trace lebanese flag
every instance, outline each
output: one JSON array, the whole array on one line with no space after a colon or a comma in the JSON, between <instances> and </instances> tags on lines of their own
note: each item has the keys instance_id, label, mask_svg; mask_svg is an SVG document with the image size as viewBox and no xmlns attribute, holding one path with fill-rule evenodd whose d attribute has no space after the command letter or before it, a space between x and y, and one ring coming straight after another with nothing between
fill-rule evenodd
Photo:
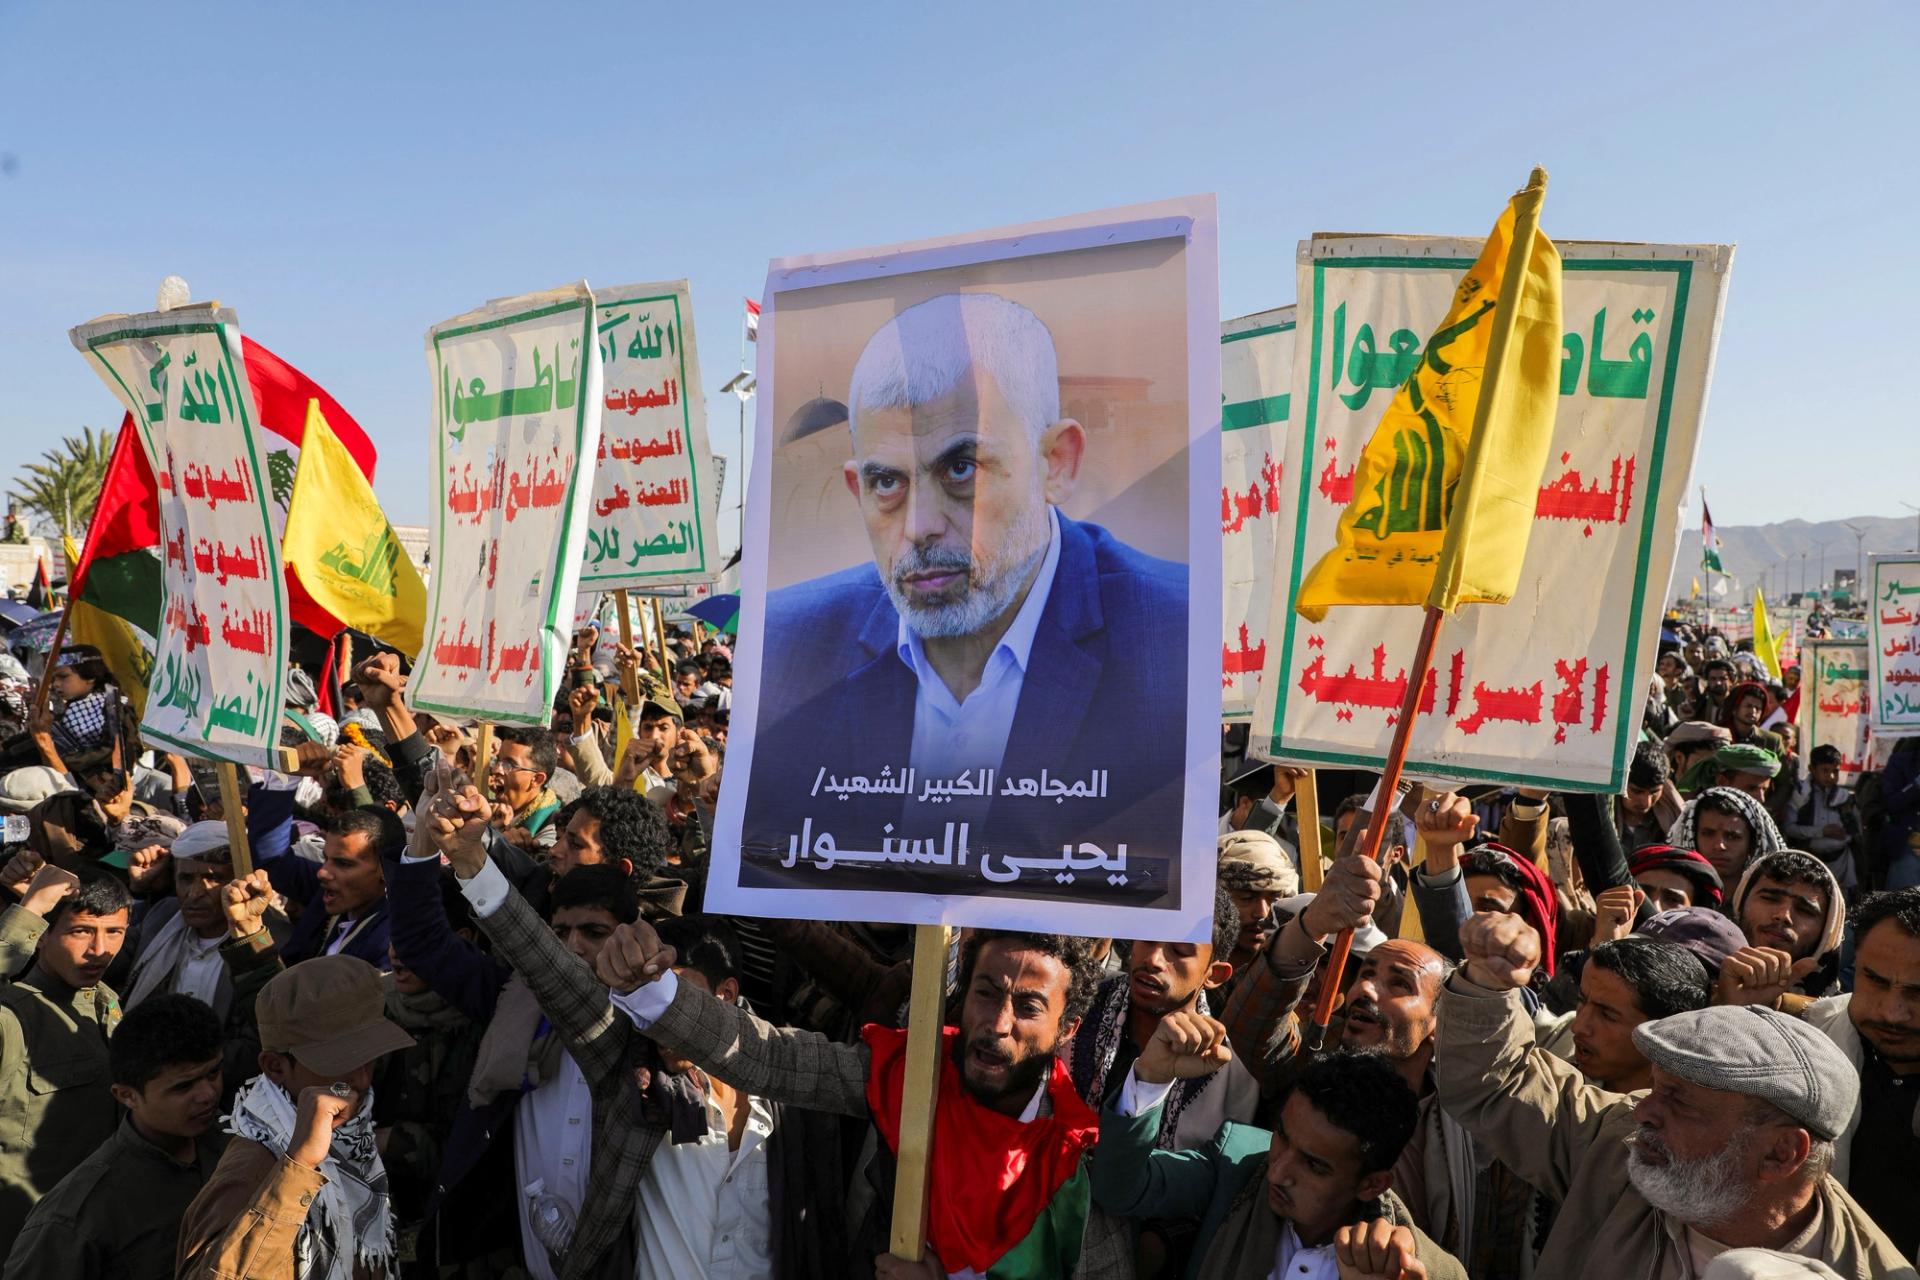
<instances>
[{"instance_id":1,"label":"lebanese flag","mask_svg":"<svg viewBox=\"0 0 1920 1280\"><path fill-rule=\"evenodd\" d=\"M159 547L160 525L157 485L150 464L136 436L132 414L126 414L110 461L102 492L79 565L70 572L70 593L78 596L93 565ZM284 453L286 485L290 488L310 401L317 400L330 428L371 483L378 455L366 433L326 390L258 342L243 336L243 358L261 426L292 448L269 452L269 474L274 472L273 452ZM284 570L290 619L327 638L337 635L343 625L313 601L295 575ZM157 629L159 608L154 604L149 634Z\"/></svg>"},{"instance_id":2,"label":"lebanese flag","mask_svg":"<svg viewBox=\"0 0 1920 1280\"><path fill-rule=\"evenodd\" d=\"M746 336L748 341L757 342L759 323L761 311L760 304L751 298L745 298L745 318Z\"/></svg>"}]
</instances>

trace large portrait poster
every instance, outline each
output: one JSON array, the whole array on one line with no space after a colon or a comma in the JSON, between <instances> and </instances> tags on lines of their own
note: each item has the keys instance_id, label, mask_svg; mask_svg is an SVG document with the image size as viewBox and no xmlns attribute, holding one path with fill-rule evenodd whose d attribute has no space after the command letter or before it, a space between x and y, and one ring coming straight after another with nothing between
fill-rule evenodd
<instances>
[{"instance_id":1,"label":"large portrait poster","mask_svg":"<svg viewBox=\"0 0 1920 1280\"><path fill-rule=\"evenodd\" d=\"M1888 737L1920 734L1920 555L1895 554L1871 556L1868 571L1870 592L1867 598L1871 668L1871 712L1875 734Z\"/></svg>"},{"instance_id":2,"label":"large portrait poster","mask_svg":"<svg viewBox=\"0 0 1920 1280\"><path fill-rule=\"evenodd\" d=\"M601 433L602 377L593 294L583 285L501 300L431 328L426 341L432 384L434 501L427 641L411 680L415 705L437 713L494 721L547 725L570 638L594 476L591 465Z\"/></svg>"},{"instance_id":3,"label":"large portrait poster","mask_svg":"<svg viewBox=\"0 0 1920 1280\"><path fill-rule=\"evenodd\" d=\"M1860 641L1813 640L1805 648L1802 666L1802 690L1799 716L1803 757L1822 745L1833 745L1841 754L1841 777L1851 784L1871 765L1867 643Z\"/></svg>"},{"instance_id":4,"label":"large portrait poster","mask_svg":"<svg viewBox=\"0 0 1920 1280\"><path fill-rule=\"evenodd\" d=\"M1618 793L1639 725L1679 533L1679 516L1704 407L1732 250L1728 247L1609 244L1562 241L1564 322L1559 411L1517 592L1506 606L1468 605L1445 620L1421 701L1406 765L1421 776ZM1423 621L1418 608L1347 607L1310 624L1291 608L1304 575L1334 543L1340 516L1353 495L1355 464L1395 391L1413 370L1482 242L1422 237L1315 236L1299 255L1300 310L1287 449L1289 502L1278 543L1279 585L1253 730L1256 753L1295 763L1378 769L1383 763ZM1378 495L1386 503L1419 491L1425 460L1406 457L1403 493Z\"/></svg>"},{"instance_id":5,"label":"large portrait poster","mask_svg":"<svg viewBox=\"0 0 1920 1280\"><path fill-rule=\"evenodd\" d=\"M906 246L773 262L761 306L757 440L749 507L732 730L709 884L709 909L784 917L937 923L1163 939L1203 938L1211 924L1219 716L1219 344L1214 201L1199 197Z\"/></svg>"},{"instance_id":6,"label":"large portrait poster","mask_svg":"<svg viewBox=\"0 0 1920 1280\"><path fill-rule=\"evenodd\" d=\"M602 431L595 454L593 491L580 584L582 591L706 582L717 575L715 525L717 503L687 281L596 290L597 339L604 380Z\"/></svg>"},{"instance_id":7,"label":"large portrait poster","mask_svg":"<svg viewBox=\"0 0 1920 1280\"><path fill-rule=\"evenodd\" d=\"M1274 594L1273 577L1276 534L1285 492L1283 464L1293 365L1294 307L1290 306L1225 321L1221 331L1222 435L1221 515L1223 555L1222 719L1237 722L1251 720L1260 675L1266 656L1269 618Z\"/></svg>"},{"instance_id":8,"label":"large portrait poster","mask_svg":"<svg viewBox=\"0 0 1920 1280\"><path fill-rule=\"evenodd\" d=\"M76 327L69 336L100 377L131 413L158 486L165 602L141 733L149 742L190 755L276 768L286 664L287 618L280 552L258 418L243 361L241 335L232 310L204 305L162 313L109 317Z\"/></svg>"}]
</instances>

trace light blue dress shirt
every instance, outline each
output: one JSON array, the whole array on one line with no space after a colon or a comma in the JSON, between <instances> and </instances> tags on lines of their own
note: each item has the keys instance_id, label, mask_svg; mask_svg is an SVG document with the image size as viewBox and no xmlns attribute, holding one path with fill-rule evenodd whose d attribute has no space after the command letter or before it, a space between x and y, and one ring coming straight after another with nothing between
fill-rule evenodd
<instances>
[{"instance_id":1,"label":"light blue dress shirt","mask_svg":"<svg viewBox=\"0 0 1920 1280\"><path fill-rule=\"evenodd\" d=\"M1061 537L1057 512L1049 506L1049 543L1029 592L987 662L979 685L962 701L957 701L926 657L920 637L900 621L896 652L917 678L910 763L918 779L956 777L962 770L999 769L1015 716L1035 635L1047 603L1060 556Z\"/></svg>"}]
</instances>

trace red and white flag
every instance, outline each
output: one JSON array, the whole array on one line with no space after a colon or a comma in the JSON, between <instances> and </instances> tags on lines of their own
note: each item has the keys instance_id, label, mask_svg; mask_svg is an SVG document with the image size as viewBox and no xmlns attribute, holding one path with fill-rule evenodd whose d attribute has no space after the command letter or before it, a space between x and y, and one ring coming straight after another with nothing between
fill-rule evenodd
<instances>
[{"instance_id":1,"label":"red and white flag","mask_svg":"<svg viewBox=\"0 0 1920 1280\"><path fill-rule=\"evenodd\" d=\"M756 301L750 298L745 298L745 333L748 341L757 342L761 307Z\"/></svg>"}]
</instances>

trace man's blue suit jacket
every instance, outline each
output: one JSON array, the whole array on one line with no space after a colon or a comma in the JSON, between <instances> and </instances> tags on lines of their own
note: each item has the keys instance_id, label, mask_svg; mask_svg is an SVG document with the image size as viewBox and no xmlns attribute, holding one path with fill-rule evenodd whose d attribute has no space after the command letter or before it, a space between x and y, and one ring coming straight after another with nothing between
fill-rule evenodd
<instances>
[{"instance_id":1,"label":"man's blue suit jacket","mask_svg":"<svg viewBox=\"0 0 1920 1280\"><path fill-rule=\"evenodd\" d=\"M1043 887L1030 875L1005 891L980 879L976 865L982 852L1040 856L1083 841L1128 843L1130 883L1123 887L1081 879L1076 888L1109 901L1161 906L1178 858L1186 715L1188 579L1186 566L1142 554L1100 528L1061 517L1058 568L1034 641L998 778L1037 777L1041 768L1071 784L1106 769L1106 799L995 798L986 815L896 798L809 796L819 767L842 777L908 766L916 695L915 675L897 653L899 618L872 562L768 594L760 706L743 840L743 883L766 888L903 888L900 875L918 876L917 889L1061 895L1050 876ZM880 849L884 823L900 838L936 837L954 815L969 818L972 861L963 874L931 868L780 867L790 840L809 816L844 849Z\"/></svg>"}]
</instances>

